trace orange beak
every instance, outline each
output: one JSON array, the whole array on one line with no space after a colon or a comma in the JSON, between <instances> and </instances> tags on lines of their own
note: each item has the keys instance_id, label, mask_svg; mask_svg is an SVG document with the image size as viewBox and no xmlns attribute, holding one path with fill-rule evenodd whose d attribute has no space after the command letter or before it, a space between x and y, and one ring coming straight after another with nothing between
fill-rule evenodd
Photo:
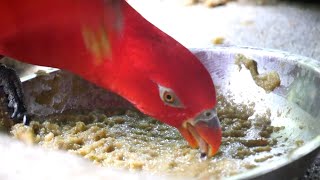
<instances>
[{"instance_id":1,"label":"orange beak","mask_svg":"<svg viewBox=\"0 0 320 180\"><path fill-rule=\"evenodd\" d=\"M211 157L215 155L218 151L221 144L222 134L220 123L215 109L210 109L212 110L206 110L201 113L193 119L186 120L180 128L178 128L180 132L187 141L192 148L200 148L201 156L202 157Z\"/></svg>"}]
</instances>

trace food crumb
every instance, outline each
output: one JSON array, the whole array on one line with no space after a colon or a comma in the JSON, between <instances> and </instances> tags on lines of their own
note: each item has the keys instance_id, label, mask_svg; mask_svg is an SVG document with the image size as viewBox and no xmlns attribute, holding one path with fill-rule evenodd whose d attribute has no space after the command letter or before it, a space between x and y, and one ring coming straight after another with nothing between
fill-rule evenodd
<instances>
[{"instance_id":1,"label":"food crumb","mask_svg":"<svg viewBox=\"0 0 320 180\"><path fill-rule=\"evenodd\" d=\"M252 20L244 20L240 22L240 24L246 26L253 25L254 23L254 21Z\"/></svg>"},{"instance_id":2,"label":"food crumb","mask_svg":"<svg viewBox=\"0 0 320 180\"><path fill-rule=\"evenodd\" d=\"M267 146L263 147L258 147L252 150L255 152L267 152L271 151L271 147L270 146Z\"/></svg>"},{"instance_id":3,"label":"food crumb","mask_svg":"<svg viewBox=\"0 0 320 180\"><path fill-rule=\"evenodd\" d=\"M49 74L45 71L43 70L39 70L34 73L38 76L45 76Z\"/></svg>"},{"instance_id":4,"label":"food crumb","mask_svg":"<svg viewBox=\"0 0 320 180\"><path fill-rule=\"evenodd\" d=\"M299 140L295 141L295 143L297 147L301 147L304 143L304 141L302 140Z\"/></svg>"},{"instance_id":5,"label":"food crumb","mask_svg":"<svg viewBox=\"0 0 320 180\"><path fill-rule=\"evenodd\" d=\"M221 5L223 5L230 1L233 1L231 0L185 0L185 4L188 5L194 5L198 3L201 3L208 7L215 7Z\"/></svg>"},{"instance_id":6,"label":"food crumb","mask_svg":"<svg viewBox=\"0 0 320 180\"><path fill-rule=\"evenodd\" d=\"M253 169L257 167L257 165L253 164L246 164L243 166L247 169Z\"/></svg>"},{"instance_id":7,"label":"food crumb","mask_svg":"<svg viewBox=\"0 0 320 180\"><path fill-rule=\"evenodd\" d=\"M224 37L217 37L213 39L212 42L214 45L219 45L224 43L225 39Z\"/></svg>"},{"instance_id":8,"label":"food crumb","mask_svg":"<svg viewBox=\"0 0 320 180\"><path fill-rule=\"evenodd\" d=\"M54 134L51 132L48 133L50 134L45 135L44 140L45 141L47 142L52 140L54 138Z\"/></svg>"},{"instance_id":9,"label":"food crumb","mask_svg":"<svg viewBox=\"0 0 320 180\"><path fill-rule=\"evenodd\" d=\"M16 138L27 144L34 144L38 142L37 139L37 137L34 131L35 130L31 128L33 127L27 126L22 125L24 124L16 124L14 129L12 133L13 133L15 138Z\"/></svg>"},{"instance_id":10,"label":"food crumb","mask_svg":"<svg viewBox=\"0 0 320 180\"><path fill-rule=\"evenodd\" d=\"M197 4L199 0L185 0L184 3L186 5L192 5Z\"/></svg>"},{"instance_id":11,"label":"food crumb","mask_svg":"<svg viewBox=\"0 0 320 180\"><path fill-rule=\"evenodd\" d=\"M257 158L253 160L256 162L263 162L275 156L272 155L269 155L261 158Z\"/></svg>"},{"instance_id":12,"label":"food crumb","mask_svg":"<svg viewBox=\"0 0 320 180\"><path fill-rule=\"evenodd\" d=\"M144 163L143 162L135 161L131 163L130 164L130 168L133 169L138 170L142 170L142 169L144 165Z\"/></svg>"},{"instance_id":13,"label":"food crumb","mask_svg":"<svg viewBox=\"0 0 320 180\"><path fill-rule=\"evenodd\" d=\"M275 89L276 88L280 86L281 80L280 82L280 77L278 73L274 71L268 72L270 73L260 74L258 73L257 62L255 61L256 60L250 59L241 54L237 54L235 60L235 64L238 65L240 71L241 69L241 64L243 64L250 72L253 79L258 86L262 88L268 93L269 93Z\"/></svg>"}]
</instances>

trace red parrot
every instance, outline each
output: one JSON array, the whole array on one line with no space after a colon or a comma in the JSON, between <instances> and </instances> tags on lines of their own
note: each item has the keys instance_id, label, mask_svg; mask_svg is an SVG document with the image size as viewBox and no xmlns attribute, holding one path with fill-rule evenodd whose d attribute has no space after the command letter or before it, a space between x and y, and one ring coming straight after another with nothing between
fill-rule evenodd
<instances>
[{"instance_id":1,"label":"red parrot","mask_svg":"<svg viewBox=\"0 0 320 180\"><path fill-rule=\"evenodd\" d=\"M216 93L212 78L201 62L187 49L171 37L160 30L145 19L124 0L113 1L108 0L0 0L0 7L1 26L0 33L0 54L31 64L54 67L70 71L95 84L118 94L132 103L138 110L167 124L176 127L193 148L200 147L202 155L213 156L218 150L221 143L221 129L215 108L216 104Z\"/></svg>"}]
</instances>

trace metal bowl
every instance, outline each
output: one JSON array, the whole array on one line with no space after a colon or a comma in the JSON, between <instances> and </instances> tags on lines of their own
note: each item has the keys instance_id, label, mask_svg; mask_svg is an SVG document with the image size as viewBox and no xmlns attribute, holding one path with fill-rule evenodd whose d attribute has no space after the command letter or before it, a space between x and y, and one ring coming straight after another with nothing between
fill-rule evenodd
<instances>
[{"instance_id":1,"label":"metal bowl","mask_svg":"<svg viewBox=\"0 0 320 180\"><path fill-rule=\"evenodd\" d=\"M280 132L283 142L286 146L294 146L297 139L305 141L300 148L294 148L282 156L263 165L238 175L226 179L291 179L301 177L307 168L317 155L320 149L320 138L319 134L320 130L320 113L319 109L320 101L320 63L312 59L279 51L253 48L227 47L219 47L210 49L192 49L193 52L209 70L220 93L230 96L238 103L254 102L256 110L269 108L271 111L272 125L281 126L285 126L284 130ZM69 73L50 69L48 71L49 75L37 77L33 75L26 76L22 78L24 88L27 107L29 112L38 115L46 115L54 113L60 113L67 110L74 109L88 109L117 107L134 108L130 103L118 96L95 86ZM263 73L273 70L279 73L281 81L281 85L272 92L267 93L255 84L248 71L244 70L239 71L238 67L234 63L236 54L242 54L257 61L259 73ZM117 177L128 177L128 173L118 172ZM38 99L42 96L47 96L50 95L45 102ZM149 176L145 174L139 174L138 178ZM44 155L37 158L46 158ZM93 174L87 171L87 175ZM70 167L70 170L76 167Z\"/></svg>"}]
</instances>

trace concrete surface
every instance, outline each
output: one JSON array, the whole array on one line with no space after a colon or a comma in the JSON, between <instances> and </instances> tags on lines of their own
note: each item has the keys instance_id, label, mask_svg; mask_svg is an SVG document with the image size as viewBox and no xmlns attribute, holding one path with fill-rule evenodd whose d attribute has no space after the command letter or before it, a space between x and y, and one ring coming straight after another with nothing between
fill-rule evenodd
<instances>
[{"instance_id":1,"label":"concrete surface","mask_svg":"<svg viewBox=\"0 0 320 180\"><path fill-rule=\"evenodd\" d=\"M226 5L213 8L208 8L203 5L185 6L180 2L183 0L129 0L129 3L139 11L144 17L187 47L213 47L212 40L217 37L224 37L225 41L224 45L228 45L251 46L265 48L277 49L294 53L320 60L320 4L300 4L296 2L282 2L259 6L234 2L231 2Z\"/></svg>"}]
</instances>

